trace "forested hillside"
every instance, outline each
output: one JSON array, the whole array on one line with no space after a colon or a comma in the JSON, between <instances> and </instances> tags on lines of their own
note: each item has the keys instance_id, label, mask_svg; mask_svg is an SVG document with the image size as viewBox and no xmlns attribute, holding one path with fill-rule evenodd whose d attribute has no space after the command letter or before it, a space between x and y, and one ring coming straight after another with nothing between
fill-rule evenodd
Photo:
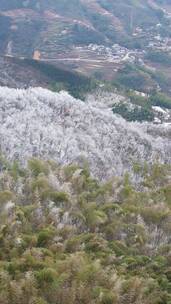
<instances>
[{"instance_id":1,"label":"forested hillside","mask_svg":"<svg viewBox=\"0 0 171 304\"><path fill-rule=\"evenodd\" d=\"M171 0L0 0L0 261L0 304L171 304Z\"/></svg>"},{"instance_id":2,"label":"forested hillside","mask_svg":"<svg viewBox=\"0 0 171 304\"><path fill-rule=\"evenodd\" d=\"M117 102L118 96L117 94L100 95L97 99L91 96L84 102L74 98L66 92L55 93L41 88L32 88L25 90L18 90L0 87L0 118L1 122L0 135L0 141L1 151L10 159L17 159L24 165L27 159L33 156L41 157L45 159L52 159L62 163L76 162L81 163L85 160L88 162L94 175L101 179L107 178L113 175L123 175L126 169L131 171L131 166L137 162L144 163L145 161L149 163L159 160L164 163L171 163L171 135L170 131L171 127L170 123L165 123L157 125L150 123L128 122L118 115L112 113L112 107L108 107L108 103L112 105Z\"/></svg>"},{"instance_id":3,"label":"forested hillside","mask_svg":"<svg viewBox=\"0 0 171 304\"><path fill-rule=\"evenodd\" d=\"M0 166L0 303L7 304L78 304L82 303L99 304L171 304L171 187L170 180L171 172L169 167L156 164L151 167L136 165L135 170L136 174L142 177L141 191L135 190L127 173L123 179L115 177L105 183L101 184L92 178L86 165L80 168L76 165L61 166L51 161L46 162L36 159L29 160L27 168L23 169L16 163L9 163L1 156Z\"/></svg>"},{"instance_id":4,"label":"forested hillside","mask_svg":"<svg viewBox=\"0 0 171 304\"><path fill-rule=\"evenodd\" d=\"M2 0L0 4L0 21L2 25L0 31L0 37L3 37L4 44L2 48L3 53L10 51L11 55L31 57L36 49L40 50L43 56L50 58L56 53L60 53L60 51L72 46L81 44L86 45L90 43L107 44L118 42L125 45L136 45L136 41L132 35L135 28L139 26L145 28L156 25L158 23L165 23L163 12L159 5L154 1L119 1L93 0L89 1L79 0L63 1L65 0L37 1L38 0L30 1L17 0L13 1L7 0ZM8 31L3 31L4 25ZM13 43L8 48L10 40Z\"/></svg>"}]
</instances>

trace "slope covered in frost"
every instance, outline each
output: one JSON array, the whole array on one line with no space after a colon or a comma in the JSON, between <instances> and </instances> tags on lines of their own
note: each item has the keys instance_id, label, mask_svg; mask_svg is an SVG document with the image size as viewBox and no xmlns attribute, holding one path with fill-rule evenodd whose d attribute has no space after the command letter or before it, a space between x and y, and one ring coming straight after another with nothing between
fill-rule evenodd
<instances>
[{"instance_id":1,"label":"slope covered in frost","mask_svg":"<svg viewBox=\"0 0 171 304\"><path fill-rule=\"evenodd\" d=\"M171 125L156 125L145 123L144 124L127 122L120 117L113 114L111 110L100 106L103 100L99 100L99 107L97 102L92 104L90 99L85 103L72 97L65 92L53 93L45 89L39 88L33 88L25 90L19 90L4 88L0 88L0 119L1 123L0 134L0 147L2 152L9 158L19 159L23 163L32 156L47 158L51 158L61 163L69 163L75 161L81 161L87 158L93 173L101 179L108 177L114 174L123 174L124 171L130 168L133 163L137 161L142 162L146 160L149 162L156 159L166 162L171 162Z\"/></svg>"}]
</instances>

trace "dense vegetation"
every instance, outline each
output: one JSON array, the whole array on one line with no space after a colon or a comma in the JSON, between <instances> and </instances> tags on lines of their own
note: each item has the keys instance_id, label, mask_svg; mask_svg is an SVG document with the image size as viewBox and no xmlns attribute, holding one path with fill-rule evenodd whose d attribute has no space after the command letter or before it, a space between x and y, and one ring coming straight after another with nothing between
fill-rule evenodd
<instances>
[{"instance_id":1,"label":"dense vegetation","mask_svg":"<svg viewBox=\"0 0 171 304\"><path fill-rule=\"evenodd\" d=\"M121 93L129 98L130 104L122 104L114 105L113 112L118 113L126 119L130 121L136 121L134 120L143 121L153 121L154 119L153 106L158 106L167 109L171 109L171 102L169 80L162 72L158 73L143 66L139 66L128 64L120 70L119 70L115 78L111 83L111 86L109 86L109 89L116 86ZM147 94L140 94L145 93Z\"/></svg>"},{"instance_id":2,"label":"dense vegetation","mask_svg":"<svg viewBox=\"0 0 171 304\"><path fill-rule=\"evenodd\" d=\"M142 67L130 64L126 64L122 69L118 71L117 75L114 81L114 84L117 84L122 87L126 87L126 88L140 91L149 93L157 88L157 84L159 84L155 80L152 73Z\"/></svg>"},{"instance_id":3,"label":"dense vegetation","mask_svg":"<svg viewBox=\"0 0 171 304\"><path fill-rule=\"evenodd\" d=\"M158 106L165 108L171 109L171 98L164 94L160 93L157 93L155 94L150 97L150 101L153 105Z\"/></svg>"},{"instance_id":4,"label":"dense vegetation","mask_svg":"<svg viewBox=\"0 0 171 304\"><path fill-rule=\"evenodd\" d=\"M170 67L171 65L171 56L168 52L156 51L150 51L149 53L148 51L146 58L150 60L152 62L159 63L165 66L166 66Z\"/></svg>"},{"instance_id":5,"label":"dense vegetation","mask_svg":"<svg viewBox=\"0 0 171 304\"><path fill-rule=\"evenodd\" d=\"M164 110L171 109L171 98L165 94L163 93L158 92L154 92L150 95L144 96L138 95L131 90L125 93L128 98L128 102L115 104L113 106L113 112L119 114L124 118L129 121L154 121L155 118L153 106L161 107Z\"/></svg>"},{"instance_id":6,"label":"dense vegetation","mask_svg":"<svg viewBox=\"0 0 171 304\"><path fill-rule=\"evenodd\" d=\"M20 168L17 163L10 164L1 158L0 167L0 303L7 304L84 304L171 304L171 187L170 180L171 168L163 165L155 164L149 168L145 165L134 164L134 173L138 182L138 188L132 185L127 173L122 180L116 177L103 184L92 178L86 164L80 168L76 165L62 167L51 161L46 162L36 159L31 159L28 163L28 168L24 169Z\"/></svg>"},{"instance_id":7,"label":"dense vegetation","mask_svg":"<svg viewBox=\"0 0 171 304\"><path fill-rule=\"evenodd\" d=\"M83 99L86 93L91 91L96 88L97 84L97 80L96 82L95 79L87 77L81 74L76 73L57 67L47 63L34 60L25 59L23 62L26 66L31 66L35 68L38 71L45 75L51 84L51 89L54 91L67 90L73 97Z\"/></svg>"},{"instance_id":8,"label":"dense vegetation","mask_svg":"<svg viewBox=\"0 0 171 304\"><path fill-rule=\"evenodd\" d=\"M151 69L144 66L135 65L129 64L125 64L127 65L120 69L116 75L115 79L113 80L113 84L118 86L118 87L136 90L152 94L156 91L162 90L164 93L170 95L170 85L169 83L170 81L168 77L162 71L156 70Z\"/></svg>"},{"instance_id":9,"label":"dense vegetation","mask_svg":"<svg viewBox=\"0 0 171 304\"><path fill-rule=\"evenodd\" d=\"M122 116L124 118L129 121L141 121L139 122L146 121L153 121L154 119L154 115L151 109L145 106L143 107L136 106L132 108L130 105L122 103L120 104L118 104L113 107L113 112L118 114Z\"/></svg>"},{"instance_id":10,"label":"dense vegetation","mask_svg":"<svg viewBox=\"0 0 171 304\"><path fill-rule=\"evenodd\" d=\"M51 59L54 54L58 54L58 51L62 49L63 52L70 49L70 46L74 45L94 43L103 44L107 46L116 42L129 48L143 48L147 42L146 35L139 37L131 36L137 26L139 26L145 30L152 26L156 26L160 22L162 25L161 30L163 34L169 36L168 19L164 18L163 10L156 4L157 0L153 1L155 5L151 5L148 0L130 1L120 1L98 0L94 1L76 0L40 0L29 0L25 1L21 0L0 0L0 10L3 11L19 9L22 10L29 9L24 13L28 14L28 18L20 18L16 10L15 15L15 23L17 27L15 31L8 27L8 32L4 34L3 25L0 29L0 37L2 53L6 53L6 47L9 41L13 41L13 55L31 58L35 49L39 49ZM42 13L45 11L50 11L56 13L62 17L58 21L55 17L52 21ZM10 23L13 23L13 18L10 17ZM64 35L62 34L63 30L66 31Z\"/></svg>"}]
</instances>

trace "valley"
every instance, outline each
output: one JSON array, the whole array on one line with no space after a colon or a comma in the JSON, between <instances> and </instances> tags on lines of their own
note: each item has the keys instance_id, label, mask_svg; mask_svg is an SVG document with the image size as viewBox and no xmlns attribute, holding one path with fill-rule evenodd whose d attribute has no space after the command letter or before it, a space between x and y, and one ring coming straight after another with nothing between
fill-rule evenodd
<instances>
[{"instance_id":1,"label":"valley","mask_svg":"<svg viewBox=\"0 0 171 304\"><path fill-rule=\"evenodd\" d=\"M18 1L12 5L2 1L0 8L0 41L2 41L0 49L1 56L12 57L18 59L32 59L43 62L75 72L83 74L89 77L94 77L100 80L114 82L118 80L118 75L126 65L131 64L150 71L146 74L150 74L152 70L156 75L162 71L162 78L167 77L163 86L158 81L150 90L156 89L165 93L171 95L169 88L171 84L171 77L169 76L171 71L171 55L170 57L171 43L170 30L171 26L170 9L170 4L165 1L140 1L135 5L132 1L128 1L117 4L102 0L92 0L90 1L72 0L65 11L66 3L60 0L57 4L54 0L47 2L43 1ZM159 56L166 57L161 63L158 58ZM137 84L136 90L141 92ZM144 88L144 94L149 88ZM76 11L73 9L77 7Z\"/></svg>"}]
</instances>

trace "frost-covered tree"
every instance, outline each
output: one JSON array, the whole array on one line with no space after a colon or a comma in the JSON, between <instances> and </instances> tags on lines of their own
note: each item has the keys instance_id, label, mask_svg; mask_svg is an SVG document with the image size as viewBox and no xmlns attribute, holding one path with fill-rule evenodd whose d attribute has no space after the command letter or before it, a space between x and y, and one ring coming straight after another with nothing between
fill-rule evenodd
<instances>
[{"instance_id":1,"label":"frost-covered tree","mask_svg":"<svg viewBox=\"0 0 171 304\"><path fill-rule=\"evenodd\" d=\"M55 160L59 163L64 163L76 162L83 163L86 158L92 170L93 174L101 179L117 174L122 175L126 170L130 170L131 166L136 162L151 162L157 159L163 162L171 162L171 126L168 124L155 125L150 123L127 122L118 115L114 115L110 109L105 107L106 97L102 95L95 103L90 97L87 102L83 102L72 97L66 92L54 93L41 88L32 88L25 90L16 90L0 87L0 119L1 123L0 134L0 146L3 153L10 159L19 159L20 162L25 163L27 159L34 156L46 159L50 158ZM112 99L108 95L109 101Z\"/></svg>"}]
</instances>

